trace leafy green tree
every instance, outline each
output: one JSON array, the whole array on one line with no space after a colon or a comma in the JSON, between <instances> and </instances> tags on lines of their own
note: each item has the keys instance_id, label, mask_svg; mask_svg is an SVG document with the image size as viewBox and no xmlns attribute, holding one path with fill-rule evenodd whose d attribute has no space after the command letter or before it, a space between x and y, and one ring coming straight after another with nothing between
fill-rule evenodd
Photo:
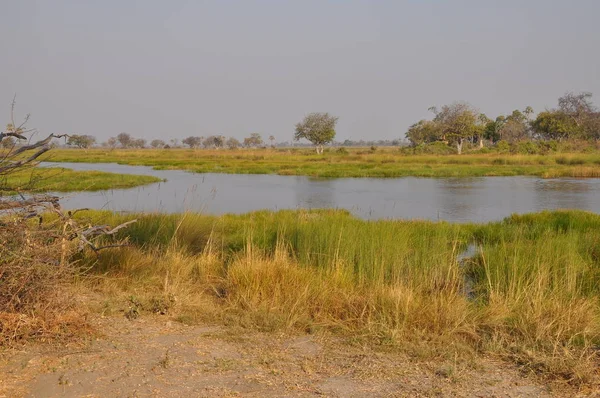
<instances>
[{"instance_id":1,"label":"leafy green tree","mask_svg":"<svg viewBox=\"0 0 600 398\"><path fill-rule=\"evenodd\" d=\"M416 146L441 140L441 131L439 127L435 122L426 120L422 120L412 125L411 125L406 133L406 137L410 142L412 146Z\"/></svg>"},{"instance_id":2,"label":"leafy green tree","mask_svg":"<svg viewBox=\"0 0 600 398\"><path fill-rule=\"evenodd\" d=\"M335 137L335 127L339 118L332 116L327 113L311 113L304 118L300 123L296 124L296 131L294 136L294 140L306 139L315 145L317 154L322 154L324 145L332 142Z\"/></svg>"},{"instance_id":3,"label":"leafy green tree","mask_svg":"<svg viewBox=\"0 0 600 398\"><path fill-rule=\"evenodd\" d=\"M571 138L580 134L581 130L577 125L573 119L563 112L550 110L539 113L536 118L532 123L532 129L538 137L548 140L557 140L559 141Z\"/></svg>"},{"instance_id":4,"label":"leafy green tree","mask_svg":"<svg viewBox=\"0 0 600 398\"><path fill-rule=\"evenodd\" d=\"M480 149L484 147L484 140L486 136L486 128L488 124L491 120L484 114L478 114L475 129L475 134L474 138L478 143Z\"/></svg>"},{"instance_id":5,"label":"leafy green tree","mask_svg":"<svg viewBox=\"0 0 600 398\"><path fill-rule=\"evenodd\" d=\"M450 144L456 145L458 154L462 154L462 148L465 141L471 139L479 134L483 134L483 130L478 125L478 118L479 114L470 104L463 102L456 102L452 104L443 106L439 112L436 108L432 108L436 114L433 121L439 125L442 139L446 141Z\"/></svg>"},{"instance_id":6,"label":"leafy green tree","mask_svg":"<svg viewBox=\"0 0 600 398\"><path fill-rule=\"evenodd\" d=\"M506 117L501 115L494 120L490 120L486 125L484 131L484 137L489 140L495 143L501 139L500 132L502 128L506 121Z\"/></svg>"},{"instance_id":7,"label":"leafy green tree","mask_svg":"<svg viewBox=\"0 0 600 398\"><path fill-rule=\"evenodd\" d=\"M96 143L96 138L90 135L80 135L74 134L69 136L67 140L67 145L74 146L87 149Z\"/></svg>"}]
</instances>

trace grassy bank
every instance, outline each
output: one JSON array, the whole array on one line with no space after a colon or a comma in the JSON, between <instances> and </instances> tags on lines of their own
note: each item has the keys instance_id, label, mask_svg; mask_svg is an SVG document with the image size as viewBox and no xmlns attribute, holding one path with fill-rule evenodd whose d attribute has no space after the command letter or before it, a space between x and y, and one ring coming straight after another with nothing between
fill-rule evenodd
<instances>
[{"instance_id":1,"label":"grassy bank","mask_svg":"<svg viewBox=\"0 0 600 398\"><path fill-rule=\"evenodd\" d=\"M179 149L147 149L139 150L114 149L93 149L85 151L72 149L59 149L52 151L51 160L69 162L115 162L123 164L152 166L159 169L180 169L196 172L258 174L300 175L319 177L402 177L406 176L435 177L509 176L522 175L540 176L544 178L565 177L600 177L600 153L587 153L532 155L488 154L440 155L410 155L396 148L391 148L371 150L367 148L349 149L331 149L323 155L317 155L311 149L205 150Z\"/></svg>"},{"instance_id":2,"label":"grassy bank","mask_svg":"<svg viewBox=\"0 0 600 398\"><path fill-rule=\"evenodd\" d=\"M106 212L90 212L79 215L94 222L117 224L135 216L139 221L126 231L132 246L79 258L78 266L89 271L79 286L102 297L96 309L105 314L124 312L130 318L147 312L164 313L183 323L207 321L268 331L292 329L310 333L334 333L359 343L402 349L416 356L430 358L468 358L479 354L494 355L517 363L532 372L577 383L598 383L598 345L600 341L600 216L576 211L514 216L502 222L482 225L463 225L414 221L360 221L341 211L282 211L222 216L145 214L124 216ZM461 262L456 259L472 243L478 247L473 257Z\"/></svg>"},{"instance_id":3,"label":"grassy bank","mask_svg":"<svg viewBox=\"0 0 600 398\"><path fill-rule=\"evenodd\" d=\"M89 191L112 189L128 188L161 181L161 179L151 176L128 175L94 171L75 171L63 168L33 168L28 170L23 170L3 177L0 181L0 188L3 186L20 189L20 191L41 192L53 191L58 192Z\"/></svg>"}]
</instances>

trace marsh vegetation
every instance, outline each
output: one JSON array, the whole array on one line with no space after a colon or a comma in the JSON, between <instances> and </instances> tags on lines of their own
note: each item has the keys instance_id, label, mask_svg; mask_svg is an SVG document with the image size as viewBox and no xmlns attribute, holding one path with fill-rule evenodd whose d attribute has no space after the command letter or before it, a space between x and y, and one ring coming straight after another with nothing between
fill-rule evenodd
<instances>
[{"instance_id":1,"label":"marsh vegetation","mask_svg":"<svg viewBox=\"0 0 600 398\"><path fill-rule=\"evenodd\" d=\"M109 315L126 305L129 312L166 314L184 323L215 322L264 331L294 330L306 333L328 333L344 337L351 341L404 350L422 358L441 358L492 355L513 361L536 374L582 384L596 383L600 337L599 276L600 216L583 212L549 212L511 217L498 223L465 225L411 221L360 221L340 211L278 211L214 217L195 214L167 215L149 214L124 216L106 212L80 213L81 217L92 222L121 223L135 216L139 221L122 234L128 237L132 246L79 257L78 264L90 272L75 284L85 291L101 292L103 298L97 310ZM459 261L458 256L471 244L477 247L473 256Z\"/></svg>"}]
</instances>

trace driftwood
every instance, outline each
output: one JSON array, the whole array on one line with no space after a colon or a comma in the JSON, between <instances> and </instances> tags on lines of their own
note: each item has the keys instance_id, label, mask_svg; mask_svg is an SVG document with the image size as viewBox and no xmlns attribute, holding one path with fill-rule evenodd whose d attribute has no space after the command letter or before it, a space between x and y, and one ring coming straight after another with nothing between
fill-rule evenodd
<instances>
[{"instance_id":1,"label":"driftwood","mask_svg":"<svg viewBox=\"0 0 600 398\"><path fill-rule=\"evenodd\" d=\"M54 208L59 206L59 197L47 195L37 195L30 198L17 200L13 199L8 199L0 200L0 210L27 209L34 207L46 207L51 204Z\"/></svg>"},{"instance_id":2,"label":"driftwood","mask_svg":"<svg viewBox=\"0 0 600 398\"><path fill-rule=\"evenodd\" d=\"M78 239L80 251L89 246L96 253L101 250L110 247L117 247L127 245L122 243L103 246L97 246L94 242L104 236L112 236L120 230L137 221L132 220L115 227L105 225L97 226L82 226L72 217L80 210L64 212L60 205L60 197L48 195L36 195L27 197L19 193L19 196L2 197L0 190L0 216L10 214L16 216L16 223L35 217L39 218L41 224L44 212L50 212L57 215L62 225L51 233L53 237L62 239L63 245L61 264L65 262L67 253L66 242ZM42 139L32 142L31 138L37 133L24 127L30 116L26 116L23 122L17 126L14 119L15 99L13 99L11 110L11 119L4 132L0 132L0 144L10 138L12 143L0 151L0 176L5 176L27 168L36 166L38 158L52 148L52 139L68 137L68 134L51 134ZM19 192L13 187L2 187L6 192ZM16 145L13 140L29 141L22 145Z\"/></svg>"}]
</instances>

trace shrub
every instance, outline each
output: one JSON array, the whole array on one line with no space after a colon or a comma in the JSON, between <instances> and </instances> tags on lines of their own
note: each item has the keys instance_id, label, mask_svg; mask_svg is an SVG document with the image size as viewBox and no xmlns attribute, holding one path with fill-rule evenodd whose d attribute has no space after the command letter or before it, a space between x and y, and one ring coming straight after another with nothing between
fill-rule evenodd
<instances>
[{"instance_id":1,"label":"shrub","mask_svg":"<svg viewBox=\"0 0 600 398\"><path fill-rule=\"evenodd\" d=\"M505 153L510 151L510 146L508 142L504 140L503 140L496 142L496 148L498 152Z\"/></svg>"},{"instance_id":2,"label":"shrub","mask_svg":"<svg viewBox=\"0 0 600 398\"><path fill-rule=\"evenodd\" d=\"M74 310L72 297L65 292L66 284L71 281L75 271L73 264L67 261L61 263L61 259L69 259L75 248L72 243L57 239L51 228L22 221L20 222L6 222L0 229L0 345L8 345L34 337L47 339L58 335L71 334L85 324L82 313ZM63 321L67 314L71 320L66 326Z\"/></svg>"}]
</instances>

